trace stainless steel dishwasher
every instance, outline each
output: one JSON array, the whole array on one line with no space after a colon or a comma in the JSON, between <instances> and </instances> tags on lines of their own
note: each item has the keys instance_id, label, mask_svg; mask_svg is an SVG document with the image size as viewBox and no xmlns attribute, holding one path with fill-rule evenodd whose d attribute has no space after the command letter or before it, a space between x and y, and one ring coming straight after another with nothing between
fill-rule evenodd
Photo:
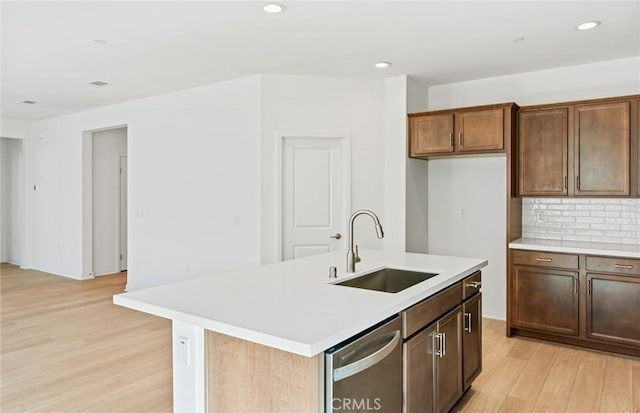
<instances>
[{"instance_id":1,"label":"stainless steel dishwasher","mask_svg":"<svg viewBox=\"0 0 640 413\"><path fill-rule=\"evenodd\" d=\"M325 407L326 412L370 412L397 413L402 410L402 326L400 317L396 316L370 329L348 341L328 350L325 355L326 380Z\"/></svg>"}]
</instances>

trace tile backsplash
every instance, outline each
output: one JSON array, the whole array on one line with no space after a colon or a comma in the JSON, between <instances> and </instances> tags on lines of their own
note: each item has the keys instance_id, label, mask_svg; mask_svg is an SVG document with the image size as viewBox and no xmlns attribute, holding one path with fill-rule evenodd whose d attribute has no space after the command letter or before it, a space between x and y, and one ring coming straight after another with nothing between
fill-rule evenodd
<instances>
[{"instance_id":1,"label":"tile backsplash","mask_svg":"<svg viewBox=\"0 0 640 413\"><path fill-rule=\"evenodd\" d=\"M640 244L640 199L581 198L523 198L522 234L523 238L547 239L556 240L601 242L631 244Z\"/></svg>"}]
</instances>

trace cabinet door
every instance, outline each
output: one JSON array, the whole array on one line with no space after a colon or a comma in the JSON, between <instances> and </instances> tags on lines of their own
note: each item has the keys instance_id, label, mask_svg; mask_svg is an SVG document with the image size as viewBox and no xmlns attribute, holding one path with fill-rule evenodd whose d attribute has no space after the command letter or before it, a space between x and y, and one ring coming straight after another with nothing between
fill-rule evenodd
<instances>
[{"instance_id":1,"label":"cabinet door","mask_svg":"<svg viewBox=\"0 0 640 413\"><path fill-rule=\"evenodd\" d=\"M455 123L458 142L456 151L464 152L498 151L504 149L504 122L503 109L492 109L479 111L461 112L455 114Z\"/></svg>"},{"instance_id":2,"label":"cabinet door","mask_svg":"<svg viewBox=\"0 0 640 413\"><path fill-rule=\"evenodd\" d=\"M630 194L630 138L629 121L630 107L629 102L578 106L575 109L575 166L576 174L575 183L576 195L604 195L621 196Z\"/></svg>"},{"instance_id":3,"label":"cabinet door","mask_svg":"<svg viewBox=\"0 0 640 413\"><path fill-rule=\"evenodd\" d=\"M429 115L410 117L410 132L409 130L411 156L416 156L439 153L449 153L454 151L453 141L454 137L453 135L454 131L453 114L443 114L439 115Z\"/></svg>"},{"instance_id":4,"label":"cabinet door","mask_svg":"<svg viewBox=\"0 0 640 413\"><path fill-rule=\"evenodd\" d=\"M436 330L436 326L434 323L432 326L424 330L405 342L403 346L403 359L404 363L403 374L403 413L432 413L434 406L434 355L433 350L434 334Z\"/></svg>"},{"instance_id":5,"label":"cabinet door","mask_svg":"<svg viewBox=\"0 0 640 413\"><path fill-rule=\"evenodd\" d=\"M519 195L567 195L567 165L568 135L567 127L568 111L566 107L557 109L539 110L527 112L520 112L519 117Z\"/></svg>"},{"instance_id":6,"label":"cabinet door","mask_svg":"<svg viewBox=\"0 0 640 413\"><path fill-rule=\"evenodd\" d=\"M470 387L472 382L480 373L482 369L482 328L481 305L481 298L482 294L478 293L463 303L462 312L463 310L463 331L462 335L463 349L462 353L463 363L462 367L463 375L463 389L466 390Z\"/></svg>"},{"instance_id":7,"label":"cabinet door","mask_svg":"<svg viewBox=\"0 0 640 413\"><path fill-rule=\"evenodd\" d=\"M461 307L459 306L438 320L436 338L434 346L436 349L435 366L436 375L435 376L435 411L438 413L448 412L459 399L462 395L462 373L461 320L462 316Z\"/></svg>"},{"instance_id":8,"label":"cabinet door","mask_svg":"<svg viewBox=\"0 0 640 413\"><path fill-rule=\"evenodd\" d=\"M515 266L512 272L512 304L513 326L541 330L568 335L578 335L578 322L579 300L578 289L578 273L532 267L521 267Z\"/></svg>"},{"instance_id":9,"label":"cabinet door","mask_svg":"<svg viewBox=\"0 0 640 413\"><path fill-rule=\"evenodd\" d=\"M587 337L589 338L637 346L640 345L640 277L597 274L587 274Z\"/></svg>"}]
</instances>

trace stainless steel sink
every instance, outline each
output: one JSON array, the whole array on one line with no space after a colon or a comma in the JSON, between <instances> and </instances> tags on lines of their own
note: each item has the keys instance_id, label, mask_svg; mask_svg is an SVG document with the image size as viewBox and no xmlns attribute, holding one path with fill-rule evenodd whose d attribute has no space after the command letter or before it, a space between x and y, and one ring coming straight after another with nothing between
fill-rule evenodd
<instances>
[{"instance_id":1,"label":"stainless steel sink","mask_svg":"<svg viewBox=\"0 0 640 413\"><path fill-rule=\"evenodd\" d=\"M345 286L392 293L396 293L438 275L437 273L428 273L400 270L398 269L386 268L348 280L336 284L336 285Z\"/></svg>"}]
</instances>

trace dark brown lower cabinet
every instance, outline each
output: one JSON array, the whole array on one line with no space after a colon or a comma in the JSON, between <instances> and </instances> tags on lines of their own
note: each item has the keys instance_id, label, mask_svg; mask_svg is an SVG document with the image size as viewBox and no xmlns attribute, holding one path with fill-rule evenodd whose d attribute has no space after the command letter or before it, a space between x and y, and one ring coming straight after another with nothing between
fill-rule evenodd
<instances>
[{"instance_id":1,"label":"dark brown lower cabinet","mask_svg":"<svg viewBox=\"0 0 640 413\"><path fill-rule=\"evenodd\" d=\"M639 277L587 273L587 316L586 333L588 338L623 344L628 344L640 346L640 281Z\"/></svg>"},{"instance_id":2,"label":"dark brown lower cabinet","mask_svg":"<svg viewBox=\"0 0 640 413\"><path fill-rule=\"evenodd\" d=\"M507 335L518 335L640 357L640 259L635 258L518 250L511 250L512 263L508 277L508 294Z\"/></svg>"},{"instance_id":3,"label":"dark brown lower cabinet","mask_svg":"<svg viewBox=\"0 0 640 413\"><path fill-rule=\"evenodd\" d=\"M435 359L435 412L438 413L448 412L462 395L462 357L461 324L462 315L461 306L458 307L437 321L436 331L434 335Z\"/></svg>"},{"instance_id":4,"label":"dark brown lower cabinet","mask_svg":"<svg viewBox=\"0 0 640 413\"><path fill-rule=\"evenodd\" d=\"M482 365L482 355L481 272L476 272L458 283L402 312L404 334L403 353L403 413L444 413L450 411L480 372Z\"/></svg>"},{"instance_id":5,"label":"dark brown lower cabinet","mask_svg":"<svg viewBox=\"0 0 640 413\"><path fill-rule=\"evenodd\" d=\"M460 305L431 325L404 343L404 387L405 413L425 413L434 412L439 413L448 412L455 404L462 395L462 352L461 332L462 312Z\"/></svg>"},{"instance_id":6,"label":"dark brown lower cabinet","mask_svg":"<svg viewBox=\"0 0 640 413\"><path fill-rule=\"evenodd\" d=\"M512 325L516 327L527 328L569 335L577 335L579 331L579 323L578 314L579 310L578 279L579 274L575 272L533 267L527 267L515 266L512 271Z\"/></svg>"},{"instance_id":7,"label":"dark brown lower cabinet","mask_svg":"<svg viewBox=\"0 0 640 413\"><path fill-rule=\"evenodd\" d=\"M482 367L482 302L481 298L482 294L478 293L471 298L465 301L462 306L463 320L462 342L463 348L462 354L463 362L462 370L463 374L463 390L467 390L471 385L472 381L480 374Z\"/></svg>"},{"instance_id":8,"label":"dark brown lower cabinet","mask_svg":"<svg viewBox=\"0 0 640 413\"><path fill-rule=\"evenodd\" d=\"M432 413L434 408L434 354L433 350L434 338L436 331L436 325L433 324L405 342L403 346L404 368L404 392L403 397L404 401L404 413L416 413L421 412L428 413Z\"/></svg>"}]
</instances>

